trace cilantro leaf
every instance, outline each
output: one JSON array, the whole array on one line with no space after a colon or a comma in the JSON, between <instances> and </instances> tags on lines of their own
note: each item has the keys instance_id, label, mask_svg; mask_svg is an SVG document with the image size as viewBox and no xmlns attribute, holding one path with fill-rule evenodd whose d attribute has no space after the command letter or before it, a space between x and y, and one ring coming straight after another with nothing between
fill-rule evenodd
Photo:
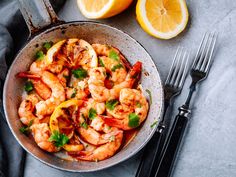
<instances>
[{"instance_id":1,"label":"cilantro leaf","mask_svg":"<svg viewBox=\"0 0 236 177\"><path fill-rule=\"evenodd\" d=\"M118 64L114 66L111 68L111 72L112 70L114 72L116 69L123 68L123 65L122 64Z\"/></svg>"},{"instance_id":2,"label":"cilantro leaf","mask_svg":"<svg viewBox=\"0 0 236 177\"><path fill-rule=\"evenodd\" d=\"M76 96L77 92L77 91L74 87L73 92L71 95L71 98L74 98Z\"/></svg>"},{"instance_id":3,"label":"cilantro leaf","mask_svg":"<svg viewBox=\"0 0 236 177\"><path fill-rule=\"evenodd\" d=\"M97 113L95 109L91 108L89 110L88 116L90 120L91 118L91 120L95 118L97 115Z\"/></svg>"},{"instance_id":4,"label":"cilantro leaf","mask_svg":"<svg viewBox=\"0 0 236 177\"><path fill-rule=\"evenodd\" d=\"M108 101L107 100L105 107L106 105L106 108L110 110L114 110L115 106L119 103L118 100L113 99Z\"/></svg>"},{"instance_id":5,"label":"cilantro leaf","mask_svg":"<svg viewBox=\"0 0 236 177\"><path fill-rule=\"evenodd\" d=\"M48 140L48 141L53 142L56 147L61 147L68 143L69 139L65 134L59 133L59 131L54 131Z\"/></svg>"},{"instance_id":6,"label":"cilantro leaf","mask_svg":"<svg viewBox=\"0 0 236 177\"><path fill-rule=\"evenodd\" d=\"M153 122L150 126L152 128L156 127L154 126L157 125L158 121L157 120Z\"/></svg>"},{"instance_id":7,"label":"cilantro leaf","mask_svg":"<svg viewBox=\"0 0 236 177\"><path fill-rule=\"evenodd\" d=\"M45 42L43 45L43 47L47 50L48 50L52 47L53 43L52 41L48 42Z\"/></svg>"},{"instance_id":8,"label":"cilantro leaf","mask_svg":"<svg viewBox=\"0 0 236 177\"><path fill-rule=\"evenodd\" d=\"M43 59L45 55L44 55L43 51L39 50L41 51L37 51L35 57L37 60L42 60Z\"/></svg>"},{"instance_id":9,"label":"cilantro leaf","mask_svg":"<svg viewBox=\"0 0 236 177\"><path fill-rule=\"evenodd\" d=\"M72 70L72 75L73 73L74 77L81 79L86 78L88 74L87 75L87 71L82 68L79 68L75 70Z\"/></svg>"},{"instance_id":10,"label":"cilantro leaf","mask_svg":"<svg viewBox=\"0 0 236 177\"><path fill-rule=\"evenodd\" d=\"M32 91L34 87L33 88L33 83L31 81L27 81L24 86L24 90L27 92L28 92Z\"/></svg>"},{"instance_id":11,"label":"cilantro leaf","mask_svg":"<svg viewBox=\"0 0 236 177\"><path fill-rule=\"evenodd\" d=\"M105 67L105 66L101 58L99 58L99 62L100 66Z\"/></svg>"},{"instance_id":12,"label":"cilantro leaf","mask_svg":"<svg viewBox=\"0 0 236 177\"><path fill-rule=\"evenodd\" d=\"M84 122L80 124L80 126L86 129L88 129L88 125L85 120Z\"/></svg>"},{"instance_id":13,"label":"cilantro leaf","mask_svg":"<svg viewBox=\"0 0 236 177\"><path fill-rule=\"evenodd\" d=\"M134 113L130 113L132 114L129 114L129 119L128 126L134 128L139 126L139 119L140 119L138 115Z\"/></svg>"},{"instance_id":14,"label":"cilantro leaf","mask_svg":"<svg viewBox=\"0 0 236 177\"><path fill-rule=\"evenodd\" d=\"M150 90L146 89L146 93L147 92L149 96L150 104L152 104L152 95Z\"/></svg>"},{"instance_id":15,"label":"cilantro leaf","mask_svg":"<svg viewBox=\"0 0 236 177\"><path fill-rule=\"evenodd\" d=\"M108 57L117 61L119 61L120 58L117 52L113 50L110 50Z\"/></svg>"}]
</instances>

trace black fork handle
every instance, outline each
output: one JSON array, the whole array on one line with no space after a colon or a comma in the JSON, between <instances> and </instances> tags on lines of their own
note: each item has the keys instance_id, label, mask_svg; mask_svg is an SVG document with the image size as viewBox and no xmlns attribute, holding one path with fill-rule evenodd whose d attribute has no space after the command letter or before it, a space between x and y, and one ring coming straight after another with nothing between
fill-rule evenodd
<instances>
[{"instance_id":1,"label":"black fork handle","mask_svg":"<svg viewBox=\"0 0 236 177\"><path fill-rule=\"evenodd\" d=\"M164 127L159 127L162 128L155 132L155 133L152 138L149 142L145 147L141 161L137 170L136 175L135 177L151 177L151 170L156 163L160 154L160 148L162 148L161 142L163 141L163 131Z\"/></svg>"},{"instance_id":2,"label":"black fork handle","mask_svg":"<svg viewBox=\"0 0 236 177\"><path fill-rule=\"evenodd\" d=\"M161 156L159 166L156 170L155 177L167 177L171 176L172 171L175 160L179 149L181 145L182 139L184 136L186 128L189 122L189 118L188 116L190 112L190 110L185 109L181 109L184 107L179 108L180 112L179 113L175 118L173 125L171 128L170 134L168 135L167 142L164 147L163 152Z\"/></svg>"}]
</instances>

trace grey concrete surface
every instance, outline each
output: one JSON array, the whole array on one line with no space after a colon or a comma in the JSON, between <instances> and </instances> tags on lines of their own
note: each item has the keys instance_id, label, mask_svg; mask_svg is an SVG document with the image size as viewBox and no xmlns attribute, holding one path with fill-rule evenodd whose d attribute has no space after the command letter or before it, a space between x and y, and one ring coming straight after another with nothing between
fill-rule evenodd
<instances>
[{"instance_id":1,"label":"grey concrete surface","mask_svg":"<svg viewBox=\"0 0 236 177\"><path fill-rule=\"evenodd\" d=\"M216 30L220 33L213 65L210 73L208 79L201 84L195 97L192 118L182 149L178 157L173 176L176 177L236 177L236 113L236 66L236 0L187 0L190 17L189 23L187 29L179 36L171 40L165 41L156 39L150 36L143 31L138 24L135 18L135 3L127 10L121 14L112 18L104 20L97 20L100 22L112 25L128 33L139 41L148 51L152 56L160 72L162 79L165 80L176 49L179 45L184 46L192 50L191 59L192 60L203 34L208 30ZM134 157L120 164L108 169L102 171L91 173L70 173L57 170L40 163L28 154L25 175L27 177L63 177L67 176L90 177L134 177L137 168L141 152ZM59 14L61 18L67 21L78 20L86 20L80 13L76 4L76 0L67 0L66 4ZM188 77L181 95L177 98L172 111L173 117L177 112L177 107L181 105L186 97L190 78Z\"/></svg>"}]
</instances>

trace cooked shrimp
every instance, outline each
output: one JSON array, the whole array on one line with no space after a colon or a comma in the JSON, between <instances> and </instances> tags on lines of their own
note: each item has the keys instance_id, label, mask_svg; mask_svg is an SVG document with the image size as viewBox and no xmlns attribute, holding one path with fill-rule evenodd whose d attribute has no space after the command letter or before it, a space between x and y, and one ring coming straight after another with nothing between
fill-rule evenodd
<instances>
[{"instance_id":1,"label":"cooked shrimp","mask_svg":"<svg viewBox=\"0 0 236 177\"><path fill-rule=\"evenodd\" d=\"M114 83L114 85L118 84L124 81L127 75L127 72L125 67L122 62L115 60L105 56L103 56L99 58L99 61L103 64L107 71L111 76L111 78L109 80Z\"/></svg>"},{"instance_id":2,"label":"cooked shrimp","mask_svg":"<svg viewBox=\"0 0 236 177\"><path fill-rule=\"evenodd\" d=\"M44 101L41 101L36 104L36 115L40 118L46 115L47 115L51 114L54 110L56 106L58 106L61 102L65 101L65 90L64 88L57 77L53 74L47 71L43 71L42 74L42 80L51 90L52 91L51 96L50 98Z\"/></svg>"},{"instance_id":3,"label":"cooked shrimp","mask_svg":"<svg viewBox=\"0 0 236 177\"><path fill-rule=\"evenodd\" d=\"M39 124L34 124L29 128L31 128L34 139L38 146L42 149L49 152L57 152L59 150L53 143L48 141L48 138L49 140L51 134L50 131L50 130L47 123L43 123Z\"/></svg>"},{"instance_id":4,"label":"cooked shrimp","mask_svg":"<svg viewBox=\"0 0 236 177\"><path fill-rule=\"evenodd\" d=\"M63 69L63 71L57 75L57 76L59 80L63 86L64 87L68 86L67 85L68 78L70 73L68 68L64 68L66 69Z\"/></svg>"},{"instance_id":5,"label":"cooked shrimp","mask_svg":"<svg viewBox=\"0 0 236 177\"><path fill-rule=\"evenodd\" d=\"M112 110L107 109L107 112L113 117L111 118L104 118L105 123L111 126L117 127L122 129L125 130L129 130L138 126L144 121L147 115L148 111L148 103L145 97L140 90L125 88L120 91L120 96L119 101L120 99L120 105L118 105ZM130 124L130 116L131 112L137 121L134 125Z\"/></svg>"},{"instance_id":6,"label":"cooked shrimp","mask_svg":"<svg viewBox=\"0 0 236 177\"><path fill-rule=\"evenodd\" d=\"M91 94L93 99L96 101L103 102L108 100L109 99L115 99L119 97L120 90L124 88L132 88L132 87L135 82L139 77L142 67L142 63L140 62L136 62L126 77L125 81L121 82L121 83L116 85L111 89L106 88L104 82L106 78L106 71L104 67L99 67L91 69L89 74L90 76L88 83L89 85L89 90Z\"/></svg>"},{"instance_id":7,"label":"cooked shrimp","mask_svg":"<svg viewBox=\"0 0 236 177\"><path fill-rule=\"evenodd\" d=\"M37 118L34 114L35 106L36 102L37 104L39 100L38 97L34 94L30 94L32 95L28 95L26 99L21 102L18 112L21 122L26 125L30 125L28 124L33 120Z\"/></svg>"},{"instance_id":8,"label":"cooked shrimp","mask_svg":"<svg viewBox=\"0 0 236 177\"><path fill-rule=\"evenodd\" d=\"M30 67L30 72L35 74L39 74L40 73L44 70L45 70L46 64L45 60L37 60L33 62Z\"/></svg>"},{"instance_id":9,"label":"cooked shrimp","mask_svg":"<svg viewBox=\"0 0 236 177\"><path fill-rule=\"evenodd\" d=\"M117 133L112 140L107 143L97 147L98 148L94 148L94 150L82 151L78 152L76 158L80 160L93 161L100 161L108 158L114 155L120 147L122 143L123 135L123 131L119 130L118 129Z\"/></svg>"}]
</instances>

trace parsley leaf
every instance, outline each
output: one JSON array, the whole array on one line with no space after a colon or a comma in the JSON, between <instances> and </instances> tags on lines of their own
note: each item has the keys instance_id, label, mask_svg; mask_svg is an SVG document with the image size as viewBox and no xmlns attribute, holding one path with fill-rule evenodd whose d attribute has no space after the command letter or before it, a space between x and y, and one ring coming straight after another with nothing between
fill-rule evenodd
<instances>
[{"instance_id":1,"label":"parsley leaf","mask_svg":"<svg viewBox=\"0 0 236 177\"><path fill-rule=\"evenodd\" d=\"M71 95L71 98L74 98L76 96L77 92L77 91L74 87L73 92Z\"/></svg>"},{"instance_id":2,"label":"parsley leaf","mask_svg":"<svg viewBox=\"0 0 236 177\"><path fill-rule=\"evenodd\" d=\"M69 139L65 134L58 133L60 132L58 131L54 131L48 140L51 142L53 142L56 147L61 147L68 143Z\"/></svg>"},{"instance_id":3,"label":"parsley leaf","mask_svg":"<svg viewBox=\"0 0 236 177\"><path fill-rule=\"evenodd\" d=\"M108 57L117 61L119 61L120 58L119 57L118 53L116 51L112 50L110 50Z\"/></svg>"},{"instance_id":4,"label":"parsley leaf","mask_svg":"<svg viewBox=\"0 0 236 177\"><path fill-rule=\"evenodd\" d=\"M150 101L150 104L152 104L152 95L150 90L146 89L147 94L148 93Z\"/></svg>"},{"instance_id":5,"label":"parsley leaf","mask_svg":"<svg viewBox=\"0 0 236 177\"><path fill-rule=\"evenodd\" d=\"M30 131L30 127L33 123L33 120L31 120L28 125L29 126L24 126L19 129L20 132L26 135L28 135L29 134L31 130Z\"/></svg>"},{"instance_id":6,"label":"parsley leaf","mask_svg":"<svg viewBox=\"0 0 236 177\"><path fill-rule=\"evenodd\" d=\"M37 51L35 57L37 60L42 60L43 59L45 55L44 55L43 51L39 50L41 51Z\"/></svg>"},{"instance_id":7,"label":"parsley leaf","mask_svg":"<svg viewBox=\"0 0 236 177\"><path fill-rule=\"evenodd\" d=\"M33 90L34 86L33 88L33 83L31 81L27 81L24 86L24 90L29 93L29 92Z\"/></svg>"},{"instance_id":8,"label":"parsley leaf","mask_svg":"<svg viewBox=\"0 0 236 177\"><path fill-rule=\"evenodd\" d=\"M105 107L106 105L106 108L110 110L114 110L115 106L119 103L118 100L113 99L108 101L107 100Z\"/></svg>"},{"instance_id":9,"label":"parsley leaf","mask_svg":"<svg viewBox=\"0 0 236 177\"><path fill-rule=\"evenodd\" d=\"M88 74L87 75L87 71L82 68L79 68L75 70L72 70L72 75L73 73L74 77L81 79L86 78Z\"/></svg>"},{"instance_id":10,"label":"parsley leaf","mask_svg":"<svg viewBox=\"0 0 236 177\"><path fill-rule=\"evenodd\" d=\"M84 122L80 124L80 126L86 129L88 129L88 125L85 120Z\"/></svg>"},{"instance_id":11,"label":"parsley leaf","mask_svg":"<svg viewBox=\"0 0 236 177\"><path fill-rule=\"evenodd\" d=\"M97 115L97 113L95 109L91 108L89 110L88 116L90 120L91 118L91 120L95 118Z\"/></svg>"},{"instance_id":12,"label":"parsley leaf","mask_svg":"<svg viewBox=\"0 0 236 177\"><path fill-rule=\"evenodd\" d=\"M129 119L128 126L134 128L139 126L139 119L140 119L137 114L134 113L130 113L132 114L129 114Z\"/></svg>"},{"instance_id":13,"label":"parsley leaf","mask_svg":"<svg viewBox=\"0 0 236 177\"><path fill-rule=\"evenodd\" d=\"M45 42L43 45L43 47L47 50L48 50L52 47L53 43L52 41L48 42Z\"/></svg>"},{"instance_id":14,"label":"parsley leaf","mask_svg":"<svg viewBox=\"0 0 236 177\"><path fill-rule=\"evenodd\" d=\"M100 66L105 67L105 66L101 58L99 58L99 62Z\"/></svg>"},{"instance_id":15,"label":"parsley leaf","mask_svg":"<svg viewBox=\"0 0 236 177\"><path fill-rule=\"evenodd\" d=\"M123 65L122 64L118 64L114 66L111 68L111 72L112 70L114 72L116 69L123 68Z\"/></svg>"},{"instance_id":16,"label":"parsley leaf","mask_svg":"<svg viewBox=\"0 0 236 177\"><path fill-rule=\"evenodd\" d=\"M157 125L158 121L157 120L153 122L150 126L152 128L156 127L154 126Z\"/></svg>"}]
</instances>

